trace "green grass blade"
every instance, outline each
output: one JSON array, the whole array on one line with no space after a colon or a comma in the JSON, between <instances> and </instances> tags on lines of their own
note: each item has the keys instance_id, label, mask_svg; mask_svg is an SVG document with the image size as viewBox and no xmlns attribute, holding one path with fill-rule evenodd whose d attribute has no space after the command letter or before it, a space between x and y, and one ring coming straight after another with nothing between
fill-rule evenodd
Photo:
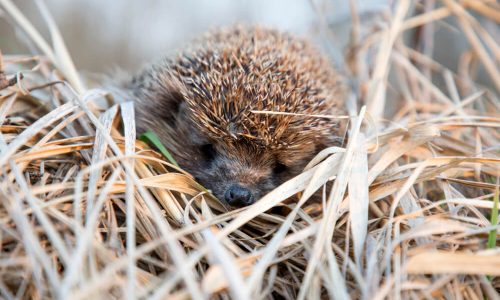
<instances>
[{"instance_id":1,"label":"green grass blade","mask_svg":"<svg viewBox=\"0 0 500 300\"><path fill-rule=\"evenodd\" d=\"M497 225L498 221L498 214L499 194L499 189L497 185L494 196L493 201L494 201L490 221L492 225ZM496 248L497 229L489 231L488 242L487 248Z\"/></svg>"},{"instance_id":2,"label":"green grass blade","mask_svg":"<svg viewBox=\"0 0 500 300\"><path fill-rule=\"evenodd\" d=\"M173 157L170 153L161 142L158 137L153 131L149 130L147 132L141 135L139 139L144 142L149 143L155 146L166 159L171 163L176 166L180 168L179 166Z\"/></svg>"}]
</instances>

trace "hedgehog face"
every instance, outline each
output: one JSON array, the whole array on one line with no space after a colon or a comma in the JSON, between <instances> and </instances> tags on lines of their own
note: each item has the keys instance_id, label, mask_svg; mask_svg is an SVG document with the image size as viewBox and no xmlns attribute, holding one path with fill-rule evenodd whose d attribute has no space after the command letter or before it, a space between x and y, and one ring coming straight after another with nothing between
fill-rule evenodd
<instances>
[{"instance_id":1,"label":"hedgehog face","mask_svg":"<svg viewBox=\"0 0 500 300\"><path fill-rule=\"evenodd\" d=\"M241 145L239 148L240 153L234 153L228 151L226 145L219 143L207 143L198 147L200 159L198 160L200 163L190 167L192 173L199 182L211 190L216 197L224 201L230 206L239 207L248 205L253 203L257 200L266 192L274 188L278 182L274 175L270 166L272 163L271 158L267 155L259 151L252 151L252 145Z\"/></svg>"},{"instance_id":2,"label":"hedgehog face","mask_svg":"<svg viewBox=\"0 0 500 300\"><path fill-rule=\"evenodd\" d=\"M167 126L150 126L158 129L158 133L182 168L194 176L197 181L211 191L219 199L232 207L240 207L250 205L270 191L287 180L300 173L315 153L315 144L311 143L301 145L300 150L284 147L276 148L271 145L266 146L259 142L242 136L231 137L227 136L215 136L205 129L195 117L195 113L189 108L186 102L181 102L172 121L172 117L164 121L170 121ZM150 118L151 121L157 118Z\"/></svg>"},{"instance_id":3,"label":"hedgehog face","mask_svg":"<svg viewBox=\"0 0 500 300\"><path fill-rule=\"evenodd\" d=\"M203 185L212 191L215 196L231 206L236 207L246 206L254 202L286 180L290 178L306 163L307 159L296 162L289 167L279 161L277 156L273 155L273 152L259 147L247 141L237 141L229 147L223 142L217 141L195 145L197 159L184 162L186 169Z\"/></svg>"}]
</instances>

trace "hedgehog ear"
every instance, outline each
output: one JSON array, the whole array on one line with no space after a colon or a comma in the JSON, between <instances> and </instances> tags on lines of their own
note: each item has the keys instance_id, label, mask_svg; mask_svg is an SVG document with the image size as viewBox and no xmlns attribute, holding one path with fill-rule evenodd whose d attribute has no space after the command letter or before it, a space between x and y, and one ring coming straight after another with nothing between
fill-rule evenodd
<instances>
[{"instance_id":1,"label":"hedgehog ear","mask_svg":"<svg viewBox=\"0 0 500 300\"><path fill-rule=\"evenodd\" d=\"M184 86L176 77L169 73L168 75L161 78L161 82L160 87L157 92L160 103L158 108L162 108L160 112L164 119L170 126L175 127L176 125L176 120L184 114L186 109L185 108L186 106Z\"/></svg>"},{"instance_id":2,"label":"hedgehog ear","mask_svg":"<svg viewBox=\"0 0 500 300\"><path fill-rule=\"evenodd\" d=\"M182 93L178 90L172 89L174 90L169 91L161 96L161 109L164 110L160 113L164 116L165 121L171 126L175 128L177 119L182 117L185 113L186 109L186 104Z\"/></svg>"}]
</instances>

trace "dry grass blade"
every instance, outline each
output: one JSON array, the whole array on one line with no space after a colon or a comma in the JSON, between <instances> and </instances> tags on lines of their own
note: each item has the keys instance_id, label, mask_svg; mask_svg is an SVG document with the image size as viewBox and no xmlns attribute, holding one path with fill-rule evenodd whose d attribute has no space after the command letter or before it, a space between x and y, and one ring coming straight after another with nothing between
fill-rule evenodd
<instances>
[{"instance_id":1,"label":"dry grass blade","mask_svg":"<svg viewBox=\"0 0 500 300\"><path fill-rule=\"evenodd\" d=\"M221 265L225 275L229 283L229 288L234 299L244 299L242 300L250 299L250 294L244 283L238 267L239 267L235 262L230 253L226 251L224 247L217 240L213 233L212 233L206 228L203 233L204 236L212 250L212 254L215 258L215 261Z\"/></svg>"},{"instance_id":2,"label":"dry grass blade","mask_svg":"<svg viewBox=\"0 0 500 300\"><path fill-rule=\"evenodd\" d=\"M363 134L359 134L356 143L356 151L354 155L350 177L348 183L349 199L350 221L353 239L354 255L356 263L358 263L360 267L362 263L362 255L364 247L364 243L366 238L368 225L368 207L369 203L368 190L368 165L366 148L366 140Z\"/></svg>"},{"instance_id":3,"label":"dry grass blade","mask_svg":"<svg viewBox=\"0 0 500 300\"><path fill-rule=\"evenodd\" d=\"M314 272L323 254L323 251L329 248L335 226L336 219L338 218L338 207L343 198L344 191L347 184L347 179L350 172L351 162L354 150L356 140L360 130L361 124L364 118L366 108L363 107L350 133L350 139L346 151L339 168L339 173L329 196L324 218L322 220L318 235L314 243L312 256L307 266L303 284L300 291L298 298L303 300L307 291L310 287ZM345 287L343 281L337 281L338 286L333 288L339 293L335 296L345 298ZM334 272L338 271L338 266L331 266Z\"/></svg>"},{"instance_id":4,"label":"dry grass blade","mask_svg":"<svg viewBox=\"0 0 500 300\"><path fill-rule=\"evenodd\" d=\"M107 299L188 299L269 298L404 299L427 298L452 299L498 297L500 281L498 205L496 193L500 174L500 114L498 65L499 39L482 24L499 19L500 6L492 1L423 1L422 5L400 0L381 26L365 24L351 1L355 23L351 44L356 66L351 69L362 106L359 117L300 115L294 117L348 118L352 121L347 146L322 149L299 175L278 187L250 207L230 211L185 172L136 138L133 102L117 102L104 89L84 89L58 29L42 0L35 0L50 33L51 43L44 41L37 28L8 0L0 0L1 8L44 54L36 57L0 54L0 297L10 299L87 299L95 297ZM434 35L439 25L453 31L454 35L468 40L472 50L465 49L457 73L431 58ZM476 61L484 65L489 86L474 75ZM106 97L109 107L97 111L95 102ZM271 111L253 111L257 114L284 114ZM1 84L12 77L16 84Z\"/></svg>"},{"instance_id":5,"label":"dry grass blade","mask_svg":"<svg viewBox=\"0 0 500 300\"><path fill-rule=\"evenodd\" d=\"M500 255L496 254L490 255L486 254L482 255L475 255L464 253L454 253L430 252L432 253L424 252L414 256L409 259L406 268L409 273L414 274L475 274L480 275L484 274L496 276L500 276Z\"/></svg>"},{"instance_id":6,"label":"dry grass blade","mask_svg":"<svg viewBox=\"0 0 500 300\"><path fill-rule=\"evenodd\" d=\"M377 120L382 117L383 109L385 106L387 79L389 72L389 60L395 40L401 32L402 22L409 8L410 4L410 0L403 0L398 2L397 8L393 20L393 24L384 35L384 42L381 44L377 54L376 63L370 83L368 105L368 112Z\"/></svg>"},{"instance_id":7,"label":"dry grass blade","mask_svg":"<svg viewBox=\"0 0 500 300\"><path fill-rule=\"evenodd\" d=\"M136 218L134 192L135 188L129 175L126 175L126 189L125 193L126 209L126 226L127 230L126 239L126 243L127 255L129 259L127 267L127 283L124 292L127 296L128 299L135 299L136 269L136 261L135 257L136 249ZM134 107L132 103L128 102L120 105L124 127L125 145L125 155L128 156L135 154L135 145L136 135ZM132 159L129 163L134 167L134 163Z\"/></svg>"}]
</instances>

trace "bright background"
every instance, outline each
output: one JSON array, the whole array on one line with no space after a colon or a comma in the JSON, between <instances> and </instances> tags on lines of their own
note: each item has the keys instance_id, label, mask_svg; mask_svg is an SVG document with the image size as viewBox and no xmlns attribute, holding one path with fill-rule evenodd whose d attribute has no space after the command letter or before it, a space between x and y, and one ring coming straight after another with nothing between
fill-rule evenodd
<instances>
[{"instance_id":1,"label":"bright background","mask_svg":"<svg viewBox=\"0 0 500 300\"><path fill-rule=\"evenodd\" d=\"M346 26L350 20L349 0L322 1L294 0L237 0L196 0L178 1L130 0L74 0L70 1L54 0L45 0L59 27L77 67L84 70L97 72L108 71L115 66L130 70L138 68L142 64L162 55L174 52L197 36L211 28L219 26L226 26L237 23L265 25L317 38L323 19L334 27L335 45L329 47L331 55L335 51L340 52L346 39ZM0 49L5 53L18 53L29 52L28 48L17 40L15 33L5 20L0 19ZM14 1L33 23L47 36L47 32L35 5L32 0ZM388 9L389 0L360 0L358 4L358 10L365 15L381 12Z\"/></svg>"},{"instance_id":2,"label":"bright background","mask_svg":"<svg viewBox=\"0 0 500 300\"><path fill-rule=\"evenodd\" d=\"M89 73L105 73L112 74L116 67L134 72L142 65L164 55L169 55L182 48L194 38L214 27L231 25L236 23L265 25L307 36L316 41L333 60L338 67L342 70L344 48L348 40L350 21L350 1L355 2L362 23L379 22L381 27L388 26L381 21L398 0L181 0L44 0L60 29L76 65L80 72ZM435 31L432 47L434 59L456 73L465 50L470 47L459 27L448 18L434 23ZM30 53L30 49L18 39L23 35L16 33L4 18L0 18L0 50L6 54ZM34 0L18 0L14 2L36 27L48 38L45 24L41 18ZM483 18L483 26L495 38L500 39L500 26ZM480 65L477 74L479 83L493 87ZM411 9L422 10L422 2L414 0ZM325 25L331 29L325 35ZM413 37L409 35L407 41L411 41ZM441 2L436 0L435 4L439 6Z\"/></svg>"}]
</instances>

